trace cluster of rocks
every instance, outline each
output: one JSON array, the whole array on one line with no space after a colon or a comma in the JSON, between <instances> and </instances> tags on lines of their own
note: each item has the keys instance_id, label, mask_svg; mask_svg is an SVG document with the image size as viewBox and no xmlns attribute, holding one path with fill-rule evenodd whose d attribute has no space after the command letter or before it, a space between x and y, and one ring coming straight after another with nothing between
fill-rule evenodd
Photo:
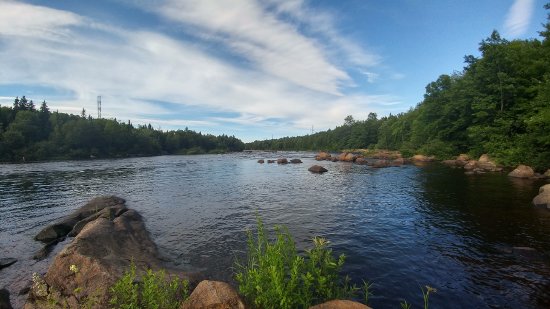
<instances>
[{"instance_id":1,"label":"cluster of rocks","mask_svg":"<svg viewBox=\"0 0 550 309\"><path fill-rule=\"evenodd\" d=\"M387 156L375 156L367 158L367 157L349 152L344 152L336 156L333 156L329 153L325 152L321 152L315 156L315 160L320 161L327 160L325 161L340 162L352 162L356 164L363 165L367 165L376 168L381 168L395 166L400 166L408 162L399 155L395 157ZM371 159L373 160L366 160Z\"/></svg>"},{"instance_id":2,"label":"cluster of rocks","mask_svg":"<svg viewBox=\"0 0 550 309\"><path fill-rule=\"evenodd\" d=\"M93 299L92 308L109 308L109 289L123 274L129 268L130 262L134 263L138 276L148 269L158 270L163 268L169 276L189 279L191 286L196 286L188 299L181 304L180 309L210 308L243 309L250 308L233 287L223 282L204 280L199 282L198 276L167 268L161 260L155 244L151 239L141 216L137 211L127 208L123 199L111 196L94 199L62 220L47 227L38 234L36 239L49 242L71 235L75 238L60 252L56 255L47 272L40 283L41 287L34 286L29 289L27 301L24 308L29 309L48 307L79 308L90 305L89 299ZM343 309L350 308L367 309L367 306L352 301L334 300L326 303L310 307L318 309L327 308ZM0 309L11 309L8 291L1 289L0 294Z\"/></svg>"},{"instance_id":3,"label":"cluster of rocks","mask_svg":"<svg viewBox=\"0 0 550 309\"><path fill-rule=\"evenodd\" d=\"M460 154L456 159L452 160L445 160L441 163L454 167L460 167L464 168L466 174L470 175L475 174L482 174L488 172L501 172L503 169L503 167L497 164L486 154L481 155L478 160L471 159L468 155L464 154Z\"/></svg>"},{"instance_id":4,"label":"cluster of rocks","mask_svg":"<svg viewBox=\"0 0 550 309\"><path fill-rule=\"evenodd\" d=\"M293 159L289 160L286 158L280 158L276 160L267 160L267 163L270 164L274 163L281 164L286 164L290 163L295 164L304 163L299 159ZM266 162L264 159L261 159L257 161L258 163L263 164Z\"/></svg>"}]
</instances>

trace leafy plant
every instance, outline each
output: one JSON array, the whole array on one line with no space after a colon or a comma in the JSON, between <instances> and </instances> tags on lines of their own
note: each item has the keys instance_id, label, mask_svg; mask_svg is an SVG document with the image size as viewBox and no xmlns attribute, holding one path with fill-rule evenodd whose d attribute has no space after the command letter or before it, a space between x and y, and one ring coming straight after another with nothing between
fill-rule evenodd
<instances>
[{"instance_id":1,"label":"leafy plant","mask_svg":"<svg viewBox=\"0 0 550 309\"><path fill-rule=\"evenodd\" d=\"M246 263L237 263L237 272L235 277L239 285L239 291L255 306L263 308L307 308L313 304L336 298L348 298L356 294L358 288L350 285L348 276L343 278L339 274L346 257L342 254L337 259L333 257L332 250L328 248L329 241L320 237L313 238L313 246L302 255L298 254L293 240L287 229L280 227L275 227L275 237L271 242L265 230L262 221L258 217L256 237L252 232L248 231L248 254Z\"/></svg>"},{"instance_id":2,"label":"leafy plant","mask_svg":"<svg viewBox=\"0 0 550 309\"><path fill-rule=\"evenodd\" d=\"M110 303L114 308L127 309L151 308L154 309L174 309L179 308L181 302L189 297L189 282L186 280L181 280L177 277L173 278L168 277L163 269L156 272L148 269L141 279L141 282L136 281L136 266L131 262L130 269L110 288L111 296Z\"/></svg>"}]
</instances>

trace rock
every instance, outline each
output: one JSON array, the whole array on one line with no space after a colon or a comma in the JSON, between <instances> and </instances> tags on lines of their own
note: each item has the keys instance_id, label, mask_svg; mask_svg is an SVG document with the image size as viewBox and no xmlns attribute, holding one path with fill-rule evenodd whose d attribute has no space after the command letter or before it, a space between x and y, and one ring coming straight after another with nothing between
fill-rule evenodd
<instances>
[{"instance_id":1,"label":"rock","mask_svg":"<svg viewBox=\"0 0 550 309\"><path fill-rule=\"evenodd\" d=\"M2 269L10 266L17 262L17 259L13 258L0 258L0 269Z\"/></svg>"},{"instance_id":2,"label":"rock","mask_svg":"<svg viewBox=\"0 0 550 309\"><path fill-rule=\"evenodd\" d=\"M315 156L315 160L319 161L324 160L329 160L331 159L331 155L329 153L325 152L321 152Z\"/></svg>"},{"instance_id":3,"label":"rock","mask_svg":"<svg viewBox=\"0 0 550 309\"><path fill-rule=\"evenodd\" d=\"M360 303L348 300L332 300L327 302L313 306L309 307L309 309L370 309L370 307Z\"/></svg>"},{"instance_id":4,"label":"rock","mask_svg":"<svg viewBox=\"0 0 550 309\"><path fill-rule=\"evenodd\" d=\"M487 155L489 154L482 154L478 160L478 162L483 163L485 163L492 162L489 156Z\"/></svg>"},{"instance_id":5,"label":"rock","mask_svg":"<svg viewBox=\"0 0 550 309\"><path fill-rule=\"evenodd\" d=\"M12 309L13 307L11 306L10 297L9 291L5 289L0 289L0 309Z\"/></svg>"},{"instance_id":6,"label":"rock","mask_svg":"<svg viewBox=\"0 0 550 309\"><path fill-rule=\"evenodd\" d=\"M441 162L444 164L450 166L457 166L457 160L445 160Z\"/></svg>"},{"instance_id":7,"label":"rock","mask_svg":"<svg viewBox=\"0 0 550 309\"><path fill-rule=\"evenodd\" d=\"M366 165L368 163L366 159L363 157L358 157L355 161L356 164L362 165Z\"/></svg>"},{"instance_id":8,"label":"rock","mask_svg":"<svg viewBox=\"0 0 550 309\"><path fill-rule=\"evenodd\" d=\"M329 159L331 160L329 161L336 162L338 161L338 157L333 157ZM328 158L327 160L329 160Z\"/></svg>"},{"instance_id":9,"label":"rock","mask_svg":"<svg viewBox=\"0 0 550 309\"><path fill-rule=\"evenodd\" d=\"M49 254L59 242L64 240L64 238L58 238L48 243L42 248L33 255L33 259L36 260L41 260L47 257Z\"/></svg>"},{"instance_id":10,"label":"rock","mask_svg":"<svg viewBox=\"0 0 550 309\"><path fill-rule=\"evenodd\" d=\"M312 166L307 170L313 173L323 173L328 171L328 170L321 166L317 165L314 165Z\"/></svg>"},{"instance_id":11,"label":"rock","mask_svg":"<svg viewBox=\"0 0 550 309\"><path fill-rule=\"evenodd\" d=\"M277 164L287 164L288 162L289 161L285 158L279 158L281 159L277 159Z\"/></svg>"},{"instance_id":12,"label":"rock","mask_svg":"<svg viewBox=\"0 0 550 309\"><path fill-rule=\"evenodd\" d=\"M543 175L544 177L549 178L550 178L550 169L548 169Z\"/></svg>"},{"instance_id":13,"label":"rock","mask_svg":"<svg viewBox=\"0 0 550 309\"><path fill-rule=\"evenodd\" d=\"M508 174L509 177L526 178L534 177L535 176L535 172L534 171L531 167L524 165L519 165L518 167Z\"/></svg>"},{"instance_id":14,"label":"rock","mask_svg":"<svg viewBox=\"0 0 550 309\"><path fill-rule=\"evenodd\" d=\"M299 159L292 159L291 158L290 163L295 164L304 163Z\"/></svg>"},{"instance_id":15,"label":"rock","mask_svg":"<svg viewBox=\"0 0 550 309\"><path fill-rule=\"evenodd\" d=\"M256 162L262 164L266 162L262 159L261 159Z\"/></svg>"},{"instance_id":16,"label":"rock","mask_svg":"<svg viewBox=\"0 0 550 309\"><path fill-rule=\"evenodd\" d=\"M472 160L470 161L466 164L464 165L464 169L467 170L472 170L476 168L477 166L477 162L476 160Z\"/></svg>"},{"instance_id":17,"label":"rock","mask_svg":"<svg viewBox=\"0 0 550 309\"><path fill-rule=\"evenodd\" d=\"M390 161L382 159L378 160L376 160L371 163L370 166L372 166L374 168L382 168L389 167L390 165Z\"/></svg>"},{"instance_id":18,"label":"rock","mask_svg":"<svg viewBox=\"0 0 550 309\"><path fill-rule=\"evenodd\" d=\"M267 160L267 162L268 164L273 163L275 163L275 160Z\"/></svg>"},{"instance_id":19,"label":"rock","mask_svg":"<svg viewBox=\"0 0 550 309\"><path fill-rule=\"evenodd\" d=\"M203 280L197 286L187 300L182 304L181 309L209 308L210 309L244 309L245 306L243 301L235 290L227 283L215 281Z\"/></svg>"},{"instance_id":20,"label":"rock","mask_svg":"<svg viewBox=\"0 0 550 309\"><path fill-rule=\"evenodd\" d=\"M461 161L466 162L470 160L470 157L466 154L460 154L456 159L456 161Z\"/></svg>"},{"instance_id":21,"label":"rock","mask_svg":"<svg viewBox=\"0 0 550 309\"><path fill-rule=\"evenodd\" d=\"M61 220L45 228L35 236L35 240L41 241L47 243L49 243L54 240L64 237L71 232L76 224L80 221L96 213L105 208L124 204L125 200L121 198L113 196L109 196L105 197L99 197L92 200L77 210Z\"/></svg>"},{"instance_id":22,"label":"rock","mask_svg":"<svg viewBox=\"0 0 550 309\"><path fill-rule=\"evenodd\" d=\"M391 161L390 165L393 166L400 166L404 164L405 164L405 159L401 157L397 158Z\"/></svg>"},{"instance_id":23,"label":"rock","mask_svg":"<svg viewBox=\"0 0 550 309\"><path fill-rule=\"evenodd\" d=\"M418 155L414 155L411 159L412 161L421 162L430 162L434 160L434 157L430 157L423 155L416 154Z\"/></svg>"},{"instance_id":24,"label":"rock","mask_svg":"<svg viewBox=\"0 0 550 309\"><path fill-rule=\"evenodd\" d=\"M547 184L541 187L540 187L538 195L534 197L533 201L532 201L535 206L544 208L549 209L550 209L550 184Z\"/></svg>"},{"instance_id":25,"label":"rock","mask_svg":"<svg viewBox=\"0 0 550 309\"><path fill-rule=\"evenodd\" d=\"M66 304L68 308L80 308L85 300L91 297L97 301L97 308L108 308L108 294L109 288L129 267L131 260L135 263L138 274L146 269L159 269L164 268L155 244L151 239L140 214L133 210L124 207L124 211L115 210L118 207L111 207L104 211L94 220L86 224L73 240L55 257L44 278L45 284L55 291L54 296L60 304ZM31 289L25 308L42 308L46 300ZM79 270L75 272L71 270L72 264ZM109 200L104 200L109 205L113 205Z\"/></svg>"}]
</instances>

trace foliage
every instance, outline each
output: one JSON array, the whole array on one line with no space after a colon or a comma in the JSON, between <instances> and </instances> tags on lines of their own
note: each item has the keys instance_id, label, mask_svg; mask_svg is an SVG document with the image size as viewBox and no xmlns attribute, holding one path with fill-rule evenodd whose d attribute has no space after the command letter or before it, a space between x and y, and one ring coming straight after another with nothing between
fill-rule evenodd
<instances>
[{"instance_id":1,"label":"foliage","mask_svg":"<svg viewBox=\"0 0 550 309\"><path fill-rule=\"evenodd\" d=\"M248 255L246 263L237 265L236 279L239 285L239 291L254 305L261 308L307 308L311 305L335 298L348 298L357 292L357 288L349 285L349 278L342 278L339 273L345 259L343 254L337 259L333 257L332 250L328 248L328 241L323 238L317 237L313 239L313 248L306 250L305 255L299 255L291 236L287 230L281 227L275 227L275 239L271 242L263 226L262 220L258 218L258 230L255 238L252 232L248 232Z\"/></svg>"},{"instance_id":2,"label":"foliage","mask_svg":"<svg viewBox=\"0 0 550 309\"><path fill-rule=\"evenodd\" d=\"M500 163L507 165L529 164L541 172L550 167L550 82L550 14L541 34L542 42L536 39L507 41L496 30L479 44L480 57L465 55L465 66L462 71L451 75L443 74L427 85L423 101L407 112L378 118L376 114L370 114L367 120L356 120L351 116L346 117L344 124L332 130L299 137L287 137L273 140L257 141L247 144L246 149L297 150L330 150L376 148L402 151L406 155L422 153L443 159L463 153L468 153L475 157L487 152ZM544 7L550 11L550 2Z\"/></svg>"},{"instance_id":3,"label":"foliage","mask_svg":"<svg viewBox=\"0 0 550 309\"><path fill-rule=\"evenodd\" d=\"M180 280L177 278L169 278L163 270L154 272L149 268L141 278L141 282L137 282L136 271L135 265L132 263L129 270L110 288L111 296L110 303L114 308L127 309L151 308L156 309L175 309L180 307L182 301L188 297L189 293L189 282L186 280Z\"/></svg>"},{"instance_id":4,"label":"foliage","mask_svg":"<svg viewBox=\"0 0 550 309\"><path fill-rule=\"evenodd\" d=\"M24 97L15 99L13 107L0 106L0 162L10 162L61 159L73 159L141 156L168 154L220 153L244 150L244 144L238 139L232 136L223 135L219 136L207 135L190 130L163 131L154 128L150 125L140 125L136 127L130 122L121 122L114 119L94 119L83 111L81 115L72 115L50 111L45 101L40 105L40 109L36 110L33 103Z\"/></svg>"}]
</instances>

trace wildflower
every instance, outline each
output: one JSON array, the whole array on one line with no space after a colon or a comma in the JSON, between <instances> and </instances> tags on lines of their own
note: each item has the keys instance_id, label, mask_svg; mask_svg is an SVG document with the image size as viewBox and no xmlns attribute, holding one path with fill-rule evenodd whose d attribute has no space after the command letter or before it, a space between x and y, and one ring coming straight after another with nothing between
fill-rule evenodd
<instances>
[{"instance_id":1,"label":"wildflower","mask_svg":"<svg viewBox=\"0 0 550 309\"><path fill-rule=\"evenodd\" d=\"M425 286L428 293L434 292L432 293L437 293L437 289L429 286L427 285Z\"/></svg>"},{"instance_id":2,"label":"wildflower","mask_svg":"<svg viewBox=\"0 0 550 309\"><path fill-rule=\"evenodd\" d=\"M74 274L78 273L79 270L77 266L73 264L71 266L70 264L69 270L74 273L76 273Z\"/></svg>"}]
</instances>

